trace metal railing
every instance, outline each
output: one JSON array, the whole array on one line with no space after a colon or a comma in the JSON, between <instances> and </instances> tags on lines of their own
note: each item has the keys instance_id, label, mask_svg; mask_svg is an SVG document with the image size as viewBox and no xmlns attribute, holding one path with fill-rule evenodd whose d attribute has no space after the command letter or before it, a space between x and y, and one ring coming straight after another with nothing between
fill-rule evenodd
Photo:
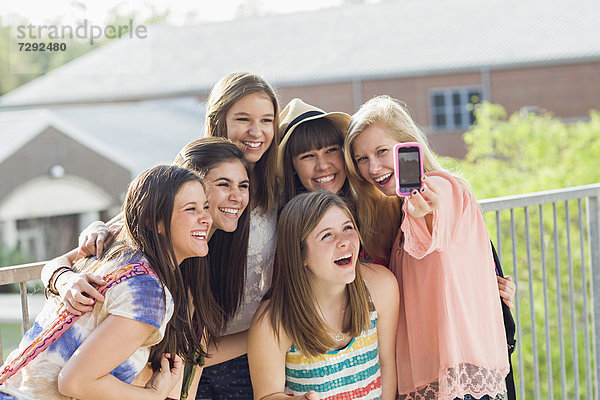
<instances>
[{"instance_id":1,"label":"metal railing","mask_svg":"<svg viewBox=\"0 0 600 400\"><path fill-rule=\"evenodd\" d=\"M0 285L18 283L19 287L21 303L21 311L22 333L26 332L30 327L29 311L26 282L40 279L41 272L44 262L33 263L6 267L0 269ZM0 360L3 360L3 353L1 337L0 338Z\"/></svg>"},{"instance_id":2,"label":"metal railing","mask_svg":"<svg viewBox=\"0 0 600 400\"><path fill-rule=\"evenodd\" d=\"M581 399L599 399L598 380L600 373L600 353L596 347L600 330L600 184L577 187L484 200L480 201L491 235L502 261L505 273L512 275L517 285L514 314L517 325L517 359L513 360L518 398L523 399ZM30 328L25 281L39 279L42 262L0 269L0 285L19 282L21 294L23 330Z\"/></svg>"},{"instance_id":3,"label":"metal railing","mask_svg":"<svg viewBox=\"0 0 600 400\"><path fill-rule=\"evenodd\" d=\"M600 374L600 355L596 346L600 325L600 184L484 200L480 202L489 230L498 250L506 273L512 275L517 285L514 314L517 326L517 360L514 364L518 398L523 399L598 399L598 378Z\"/></svg>"}]
</instances>

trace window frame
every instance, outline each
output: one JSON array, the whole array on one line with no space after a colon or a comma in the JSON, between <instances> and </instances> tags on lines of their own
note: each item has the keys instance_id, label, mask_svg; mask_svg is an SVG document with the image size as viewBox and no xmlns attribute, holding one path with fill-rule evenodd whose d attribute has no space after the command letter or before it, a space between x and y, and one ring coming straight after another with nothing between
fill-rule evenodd
<instances>
[{"instance_id":1,"label":"window frame","mask_svg":"<svg viewBox=\"0 0 600 400\"><path fill-rule=\"evenodd\" d=\"M466 108L474 91L478 92L479 100L478 105L484 98L484 88L480 85L434 88L429 91L429 100L430 122L433 131L436 132L466 130L472 125L471 116L473 111ZM440 105L436 105L436 100L441 95L444 100L444 104ZM456 95L460 95L459 99L460 103L457 108L453 101ZM444 116L444 124L439 124L438 117ZM460 115L460 124L455 120L456 115ZM460 113L456 112L460 109Z\"/></svg>"}]
</instances>

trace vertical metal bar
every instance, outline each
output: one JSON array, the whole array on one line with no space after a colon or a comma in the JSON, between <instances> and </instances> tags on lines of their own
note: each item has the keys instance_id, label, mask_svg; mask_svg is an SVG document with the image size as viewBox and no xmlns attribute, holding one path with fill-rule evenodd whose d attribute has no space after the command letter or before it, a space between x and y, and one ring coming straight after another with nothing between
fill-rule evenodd
<instances>
[{"instance_id":1,"label":"vertical metal bar","mask_svg":"<svg viewBox=\"0 0 600 400\"><path fill-rule=\"evenodd\" d=\"M496 244L497 252L501 265L502 263L502 236L501 232L500 215L500 211L496 211L495 213L496 221L496 229L497 242Z\"/></svg>"},{"instance_id":2,"label":"vertical metal bar","mask_svg":"<svg viewBox=\"0 0 600 400\"><path fill-rule=\"evenodd\" d=\"M538 360L537 341L534 294L533 281L534 279L533 274L531 250L529 223L529 214L528 207L524 207L525 225L526 246L527 254L527 264L529 276L528 277L529 288L530 310L531 321L532 343L534 378L534 391L536 400L540 399L540 388L539 371Z\"/></svg>"},{"instance_id":3,"label":"vertical metal bar","mask_svg":"<svg viewBox=\"0 0 600 400\"><path fill-rule=\"evenodd\" d=\"M544 324L545 336L546 358L547 377L548 399L554 399L553 390L552 363L550 337L550 324L548 300L548 292L547 288L548 284L547 277L545 248L543 210L543 204L538 205L539 215L540 248L540 250L542 269L543 296L544 300Z\"/></svg>"},{"instance_id":4,"label":"vertical metal bar","mask_svg":"<svg viewBox=\"0 0 600 400\"><path fill-rule=\"evenodd\" d=\"M583 308L585 339L585 349L586 371L587 393L587 398L591 400L593 395L592 390L592 385L591 372L592 368L591 363L590 335L588 303L588 295L585 256L584 226L583 222L582 201L580 197L578 200L578 225L580 240L580 250L581 272L582 293L583 301Z\"/></svg>"},{"instance_id":5,"label":"vertical metal bar","mask_svg":"<svg viewBox=\"0 0 600 400\"><path fill-rule=\"evenodd\" d=\"M27 292L26 282L19 282L21 302L22 319L22 323L23 335L30 328L29 319L28 305Z\"/></svg>"},{"instance_id":6,"label":"vertical metal bar","mask_svg":"<svg viewBox=\"0 0 600 400\"><path fill-rule=\"evenodd\" d=\"M564 343L563 321L562 308L562 300L561 277L560 269L559 246L559 240L556 202L553 202L554 241L554 250L555 272L557 296L557 308L558 328L560 355L560 365L561 387L561 394L563 400L567 399L566 367Z\"/></svg>"},{"instance_id":7,"label":"vertical metal bar","mask_svg":"<svg viewBox=\"0 0 600 400\"><path fill-rule=\"evenodd\" d=\"M597 399L600 399L598 384L600 377L600 352L597 347L598 339L600 336L600 247L600 190L598 190L595 196L588 197L588 204L589 242L591 266L592 275L591 276L592 284L593 302L592 312L594 329L593 340L593 345L595 357L594 361L595 367L595 371L594 388Z\"/></svg>"},{"instance_id":8,"label":"vertical metal bar","mask_svg":"<svg viewBox=\"0 0 600 400\"><path fill-rule=\"evenodd\" d=\"M524 380L524 366L523 362L522 339L520 318L518 272L516 236L514 209L511 207L510 212L511 235L512 247L513 275L514 281L517 286L517 290L515 294L515 312L516 320L517 346L518 363L519 367L518 372L518 376L519 398L525 399Z\"/></svg>"},{"instance_id":9,"label":"vertical metal bar","mask_svg":"<svg viewBox=\"0 0 600 400\"><path fill-rule=\"evenodd\" d=\"M575 306L574 280L573 275L572 250L571 252L570 218L569 203L567 199L565 202L566 231L567 239L567 256L569 280L569 288L571 331L572 355L574 378L575 399L580 399L579 386L579 371L578 360L577 337L576 323Z\"/></svg>"}]
</instances>

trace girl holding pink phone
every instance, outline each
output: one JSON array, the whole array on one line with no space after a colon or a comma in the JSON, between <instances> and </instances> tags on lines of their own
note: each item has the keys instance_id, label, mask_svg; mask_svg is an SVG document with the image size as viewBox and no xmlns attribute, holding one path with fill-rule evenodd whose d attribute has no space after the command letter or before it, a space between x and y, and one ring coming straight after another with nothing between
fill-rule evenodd
<instances>
[{"instance_id":1,"label":"girl holding pink phone","mask_svg":"<svg viewBox=\"0 0 600 400\"><path fill-rule=\"evenodd\" d=\"M467 182L446 172L437 162L423 134L402 105L388 96L379 96L365 103L352 118L345 144L345 155L350 183L357 195L357 213L361 231L369 232L377 227L395 225L399 230L391 246L390 268L397 278L400 288L400 309L396 348L399 399L429 398L444 399L502 399L506 391L505 378L509 370L506 341L489 236L481 213ZM414 189L401 203L396 196L393 149L397 143L416 142L421 146L424 172L421 189ZM376 211L395 204L398 214L384 215ZM382 244L372 242L366 234L365 249Z\"/></svg>"}]
</instances>

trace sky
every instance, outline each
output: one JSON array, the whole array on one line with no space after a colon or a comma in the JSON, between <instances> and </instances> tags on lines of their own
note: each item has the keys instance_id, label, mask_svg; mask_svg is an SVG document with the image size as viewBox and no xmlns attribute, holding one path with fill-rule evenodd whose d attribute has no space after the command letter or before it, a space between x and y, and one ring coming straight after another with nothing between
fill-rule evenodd
<instances>
[{"instance_id":1,"label":"sky","mask_svg":"<svg viewBox=\"0 0 600 400\"><path fill-rule=\"evenodd\" d=\"M117 0L0 0L0 16L7 17L18 15L27 19L33 24L50 23L60 17L62 22L71 22L83 19L88 19L90 23L100 24L105 23L109 10L115 7L119 7L119 13L124 14L133 11L143 15L150 15L153 9L158 13L170 10L168 22L174 25L182 25L193 22L218 21L233 19L237 15L244 10L257 7L264 13L273 14L312 10L340 5L344 0L199 0L131 0L127 1Z\"/></svg>"}]
</instances>

